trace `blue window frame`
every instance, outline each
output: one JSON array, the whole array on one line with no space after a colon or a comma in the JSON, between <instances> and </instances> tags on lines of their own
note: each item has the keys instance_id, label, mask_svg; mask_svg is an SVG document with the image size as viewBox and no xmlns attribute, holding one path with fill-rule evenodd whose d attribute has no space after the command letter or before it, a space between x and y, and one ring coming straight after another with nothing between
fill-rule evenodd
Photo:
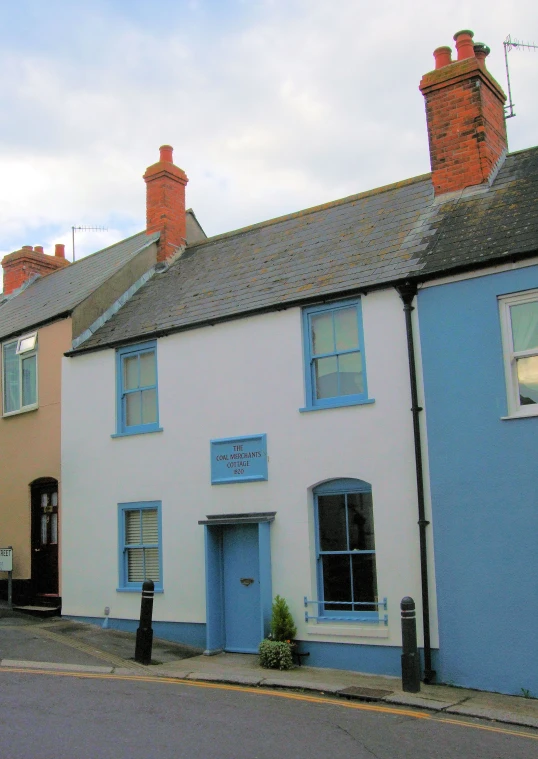
<instances>
[{"instance_id":1,"label":"blue window frame","mask_svg":"<svg viewBox=\"0 0 538 759\"><path fill-rule=\"evenodd\" d=\"M366 378L364 342L360 299L355 299L305 308L303 312L303 335L305 362L306 406L304 410L369 403Z\"/></svg>"},{"instance_id":2,"label":"blue window frame","mask_svg":"<svg viewBox=\"0 0 538 759\"><path fill-rule=\"evenodd\" d=\"M379 602L377 588L376 561L372 492L370 483L355 479L342 479L326 482L314 489L318 594L318 618L376 622L379 618Z\"/></svg>"},{"instance_id":3,"label":"blue window frame","mask_svg":"<svg viewBox=\"0 0 538 759\"><path fill-rule=\"evenodd\" d=\"M140 591L143 582L147 579L153 580L156 591L163 591L162 554L161 501L146 502L123 503L118 506L119 563L119 591Z\"/></svg>"},{"instance_id":4,"label":"blue window frame","mask_svg":"<svg viewBox=\"0 0 538 759\"><path fill-rule=\"evenodd\" d=\"M147 343L125 347L117 350L117 436L160 431L158 408L157 353L156 340Z\"/></svg>"}]
</instances>

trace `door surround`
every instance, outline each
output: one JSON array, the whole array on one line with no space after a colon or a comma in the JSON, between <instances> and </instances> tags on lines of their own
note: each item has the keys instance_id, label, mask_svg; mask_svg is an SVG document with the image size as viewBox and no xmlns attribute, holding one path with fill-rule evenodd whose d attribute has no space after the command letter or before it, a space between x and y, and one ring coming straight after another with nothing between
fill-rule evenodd
<instances>
[{"instance_id":1,"label":"door surround","mask_svg":"<svg viewBox=\"0 0 538 759\"><path fill-rule=\"evenodd\" d=\"M269 633L272 605L271 559L270 540L270 523L274 520L276 512L262 512L258 513L208 515L206 520L200 520L199 524L204 525L205 537L206 601L206 656L223 652L225 645L224 570L223 572L223 528L238 525L257 525L260 609L258 621L261 641Z\"/></svg>"}]
</instances>

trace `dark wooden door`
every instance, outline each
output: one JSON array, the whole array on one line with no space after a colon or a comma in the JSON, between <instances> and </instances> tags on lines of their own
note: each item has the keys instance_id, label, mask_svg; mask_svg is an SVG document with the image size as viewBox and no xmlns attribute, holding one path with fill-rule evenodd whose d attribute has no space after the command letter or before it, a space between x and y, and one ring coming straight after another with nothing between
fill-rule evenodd
<instances>
[{"instance_id":1,"label":"dark wooden door","mask_svg":"<svg viewBox=\"0 0 538 759\"><path fill-rule=\"evenodd\" d=\"M40 480L31 486L32 530L32 581L35 595L57 595L59 591L58 548L59 523L58 502L58 485L57 480Z\"/></svg>"}]
</instances>

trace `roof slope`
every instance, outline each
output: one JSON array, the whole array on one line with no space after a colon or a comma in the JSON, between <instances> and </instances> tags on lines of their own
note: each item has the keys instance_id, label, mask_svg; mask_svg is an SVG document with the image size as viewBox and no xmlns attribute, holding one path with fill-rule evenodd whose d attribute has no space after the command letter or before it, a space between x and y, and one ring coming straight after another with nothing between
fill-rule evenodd
<instances>
[{"instance_id":1,"label":"roof slope","mask_svg":"<svg viewBox=\"0 0 538 759\"><path fill-rule=\"evenodd\" d=\"M507 157L491 187L487 189L472 189L446 201L433 208L431 226L435 231L421 257L423 265L422 276L428 276L451 269L474 268L482 264L538 253L538 147L513 153Z\"/></svg>"},{"instance_id":2,"label":"roof slope","mask_svg":"<svg viewBox=\"0 0 538 759\"><path fill-rule=\"evenodd\" d=\"M0 306L0 338L15 334L70 311L80 303L127 263L130 259L144 247L158 239L158 233L151 235L141 232L127 239L84 258L47 276L38 278L14 297L6 299Z\"/></svg>"},{"instance_id":3,"label":"roof slope","mask_svg":"<svg viewBox=\"0 0 538 759\"><path fill-rule=\"evenodd\" d=\"M181 258L165 273L154 277L106 324L81 346L79 350L159 332L184 328L199 323L237 316L247 312L288 304L317 296L334 294L360 287L366 288L406 276L419 265L417 255L422 246L419 239L406 247L405 240L419 222L423 208L434 199L429 174L372 192L365 193L213 238L188 248Z\"/></svg>"},{"instance_id":4,"label":"roof slope","mask_svg":"<svg viewBox=\"0 0 538 759\"><path fill-rule=\"evenodd\" d=\"M491 187L470 188L460 193L434 198L430 174L212 238L189 247L167 272L150 279L116 315L78 348L79 352L231 318L324 297L366 290L411 278L417 281L538 251L538 148L508 155Z\"/></svg>"}]
</instances>

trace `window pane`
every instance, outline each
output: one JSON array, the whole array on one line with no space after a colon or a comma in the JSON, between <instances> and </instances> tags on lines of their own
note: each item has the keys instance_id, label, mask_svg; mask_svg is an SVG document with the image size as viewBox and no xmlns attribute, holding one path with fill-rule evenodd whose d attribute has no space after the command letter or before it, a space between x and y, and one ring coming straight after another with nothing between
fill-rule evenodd
<instances>
[{"instance_id":1,"label":"window pane","mask_svg":"<svg viewBox=\"0 0 538 759\"><path fill-rule=\"evenodd\" d=\"M159 562L159 548L144 548L145 564L145 575L144 579L150 579L157 583L160 579Z\"/></svg>"},{"instance_id":2,"label":"window pane","mask_svg":"<svg viewBox=\"0 0 538 759\"><path fill-rule=\"evenodd\" d=\"M318 399L334 397L338 396L338 385L337 362L337 357L327 357L329 358L315 359L314 364L316 392L316 398Z\"/></svg>"},{"instance_id":3,"label":"window pane","mask_svg":"<svg viewBox=\"0 0 538 759\"><path fill-rule=\"evenodd\" d=\"M144 548L127 549L127 557L128 571L127 573L129 582L143 582L144 578Z\"/></svg>"},{"instance_id":4,"label":"window pane","mask_svg":"<svg viewBox=\"0 0 538 759\"><path fill-rule=\"evenodd\" d=\"M350 550L375 550L375 543L373 517L372 497L371 493L355 493L347 495L349 535L349 546Z\"/></svg>"},{"instance_id":5,"label":"window pane","mask_svg":"<svg viewBox=\"0 0 538 759\"><path fill-rule=\"evenodd\" d=\"M312 350L314 355L316 355L334 352L334 346L333 325L332 312L327 312L318 315L312 316L311 320L312 336Z\"/></svg>"},{"instance_id":6,"label":"window pane","mask_svg":"<svg viewBox=\"0 0 538 759\"><path fill-rule=\"evenodd\" d=\"M157 509L144 509L142 512L142 543L147 544L158 544L158 530Z\"/></svg>"},{"instance_id":7,"label":"window pane","mask_svg":"<svg viewBox=\"0 0 538 759\"><path fill-rule=\"evenodd\" d=\"M364 392L362 368L362 356L360 352L345 354L338 357L339 379L340 384L339 391L339 395L343 396L347 395L360 394Z\"/></svg>"},{"instance_id":8,"label":"window pane","mask_svg":"<svg viewBox=\"0 0 538 759\"><path fill-rule=\"evenodd\" d=\"M354 601L364 602L375 601L377 597L376 564L375 559L375 554L358 554L351 557L352 561L353 581L353 591ZM357 606L353 611L377 611L377 607L373 604L370 606Z\"/></svg>"},{"instance_id":9,"label":"window pane","mask_svg":"<svg viewBox=\"0 0 538 759\"><path fill-rule=\"evenodd\" d=\"M522 351L531 350L538 347L538 300L532 302L511 306L510 311L512 326L514 350L517 352Z\"/></svg>"},{"instance_id":10,"label":"window pane","mask_svg":"<svg viewBox=\"0 0 538 759\"><path fill-rule=\"evenodd\" d=\"M319 543L321 551L343 551L348 550L346 529L345 498L344 494L334 495L318 496Z\"/></svg>"},{"instance_id":11,"label":"window pane","mask_svg":"<svg viewBox=\"0 0 538 759\"><path fill-rule=\"evenodd\" d=\"M141 537L141 512L138 510L133 510L131 511L125 511L125 518L126 522L125 524L126 544L139 544L142 542Z\"/></svg>"},{"instance_id":12,"label":"window pane","mask_svg":"<svg viewBox=\"0 0 538 759\"><path fill-rule=\"evenodd\" d=\"M51 544L58 544L58 514L54 512L51 516Z\"/></svg>"},{"instance_id":13,"label":"window pane","mask_svg":"<svg viewBox=\"0 0 538 759\"><path fill-rule=\"evenodd\" d=\"M157 395L155 389L141 391L142 401L142 424L157 423Z\"/></svg>"},{"instance_id":14,"label":"window pane","mask_svg":"<svg viewBox=\"0 0 538 759\"><path fill-rule=\"evenodd\" d=\"M138 356L132 356L123 358L124 376L124 389L127 390L135 389L139 387L138 374Z\"/></svg>"},{"instance_id":15,"label":"window pane","mask_svg":"<svg viewBox=\"0 0 538 759\"><path fill-rule=\"evenodd\" d=\"M359 347L357 308L353 306L348 308L336 310L334 314L335 324L336 346L337 351L351 350Z\"/></svg>"},{"instance_id":16,"label":"window pane","mask_svg":"<svg viewBox=\"0 0 538 759\"><path fill-rule=\"evenodd\" d=\"M36 354L22 360L22 407L35 404L37 401L37 381L36 371L37 367L37 359Z\"/></svg>"},{"instance_id":17,"label":"window pane","mask_svg":"<svg viewBox=\"0 0 538 759\"><path fill-rule=\"evenodd\" d=\"M125 395L126 419L126 426L136 426L141 424L141 392L132 392Z\"/></svg>"},{"instance_id":18,"label":"window pane","mask_svg":"<svg viewBox=\"0 0 538 759\"><path fill-rule=\"evenodd\" d=\"M45 546L48 542L48 515L42 513L41 518L41 544Z\"/></svg>"},{"instance_id":19,"label":"window pane","mask_svg":"<svg viewBox=\"0 0 538 759\"><path fill-rule=\"evenodd\" d=\"M37 333L33 334L19 340L18 349L18 353L20 354L34 349L35 347L37 337Z\"/></svg>"},{"instance_id":20,"label":"window pane","mask_svg":"<svg viewBox=\"0 0 538 759\"><path fill-rule=\"evenodd\" d=\"M156 384L156 377L155 354L153 351L140 354L140 386L143 387L152 386Z\"/></svg>"},{"instance_id":21,"label":"window pane","mask_svg":"<svg viewBox=\"0 0 538 759\"><path fill-rule=\"evenodd\" d=\"M19 359L16 354L16 349L17 343L16 342L4 346L3 375L4 383L4 412L8 413L19 409Z\"/></svg>"},{"instance_id":22,"label":"window pane","mask_svg":"<svg viewBox=\"0 0 538 759\"><path fill-rule=\"evenodd\" d=\"M325 605L326 610L336 610L349 613L352 609L350 604L346 605L342 605L334 602L343 601L349 602L352 600L351 595L351 586L350 555L324 555L322 558L323 580L323 596L326 600Z\"/></svg>"},{"instance_id":23,"label":"window pane","mask_svg":"<svg viewBox=\"0 0 538 759\"><path fill-rule=\"evenodd\" d=\"M538 356L533 356L527 358L517 359L517 372L519 389L520 405L528 405L538 403Z\"/></svg>"}]
</instances>

